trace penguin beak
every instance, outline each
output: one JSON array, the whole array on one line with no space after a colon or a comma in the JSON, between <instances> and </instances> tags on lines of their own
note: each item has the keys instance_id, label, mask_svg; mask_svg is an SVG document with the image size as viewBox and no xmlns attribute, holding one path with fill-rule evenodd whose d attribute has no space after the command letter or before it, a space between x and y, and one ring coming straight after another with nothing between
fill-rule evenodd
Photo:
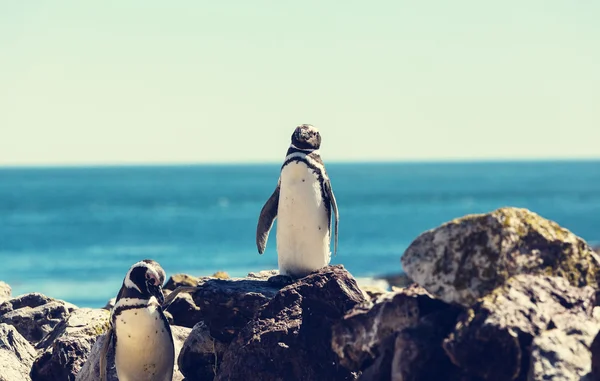
<instances>
[{"instance_id":1,"label":"penguin beak","mask_svg":"<svg viewBox=\"0 0 600 381\"><path fill-rule=\"evenodd\" d=\"M157 299L161 306L164 302L164 295L162 291L162 287L159 283L159 285L155 285L151 282L147 282L147 285L149 293Z\"/></svg>"}]
</instances>

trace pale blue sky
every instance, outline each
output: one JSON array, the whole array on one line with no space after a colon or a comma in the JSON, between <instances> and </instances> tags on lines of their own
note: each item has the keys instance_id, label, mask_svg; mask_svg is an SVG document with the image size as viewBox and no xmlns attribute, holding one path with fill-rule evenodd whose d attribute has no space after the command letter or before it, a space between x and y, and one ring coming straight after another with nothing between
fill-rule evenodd
<instances>
[{"instance_id":1,"label":"pale blue sky","mask_svg":"<svg viewBox=\"0 0 600 381\"><path fill-rule=\"evenodd\" d=\"M595 0L481 1L241 1L29 1L0 2L0 164L85 164L262 161L281 162L294 126L309 122L322 130L322 153L326 161L373 160L568 158L600 157L600 2Z\"/></svg>"}]
</instances>

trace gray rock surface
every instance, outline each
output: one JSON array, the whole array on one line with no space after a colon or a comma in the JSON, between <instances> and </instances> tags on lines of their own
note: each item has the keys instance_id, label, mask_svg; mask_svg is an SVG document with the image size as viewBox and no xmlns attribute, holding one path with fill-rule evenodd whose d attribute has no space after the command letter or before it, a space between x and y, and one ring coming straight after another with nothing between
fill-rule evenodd
<instances>
[{"instance_id":1,"label":"gray rock surface","mask_svg":"<svg viewBox=\"0 0 600 381\"><path fill-rule=\"evenodd\" d=\"M85 363L75 378L75 381L98 381L100 378L100 356L102 347L107 335L103 334L97 338ZM179 356L182 347L191 330L190 328L177 326L171 326L175 347L175 359ZM107 381L119 381L117 377L114 361L114 348L110 347L108 355L107 370ZM173 381L183 381L184 377L180 371L177 363L175 363Z\"/></svg>"},{"instance_id":2,"label":"gray rock surface","mask_svg":"<svg viewBox=\"0 0 600 381\"><path fill-rule=\"evenodd\" d=\"M332 336L332 348L338 356L341 364L354 371L364 370L366 366L387 349L382 347L388 338L409 327L416 327L423 317L433 312L450 308L447 304L435 299L425 290L418 286L414 285L404 289L384 294L373 301L357 305L342 319L334 324ZM455 320L458 312L455 308L454 316ZM394 339L392 338L389 344L393 345Z\"/></svg>"},{"instance_id":3,"label":"gray rock surface","mask_svg":"<svg viewBox=\"0 0 600 381\"><path fill-rule=\"evenodd\" d=\"M423 233L413 241L401 258L403 268L410 278L443 301L457 303L468 306L501 285L510 277L517 274L540 274L564 277L574 286L597 285L600 278L600 258L585 241L552 221L546 219L526 209L514 208L502 208L486 214L470 215L450 221L436 228Z\"/></svg>"},{"instance_id":4,"label":"gray rock surface","mask_svg":"<svg viewBox=\"0 0 600 381\"><path fill-rule=\"evenodd\" d=\"M565 278L528 275L518 275L508 280L504 285L482 299L461 316L454 331L443 343L444 349L454 364L470 374L489 380L501 380L524 379L529 371L529 356L531 343L537 338L537 352L534 346L534 374L539 374L538 369L544 366L545 351L553 345L558 345L581 354L581 347L568 347L569 341L559 343L555 341L562 337L558 332L550 332L556 329L566 332L567 336L576 341L576 336L564 330L569 321L580 327L586 324L594 323L593 310L595 299L595 290L588 286L580 288L571 286ZM588 353L587 362L591 361Z\"/></svg>"},{"instance_id":5,"label":"gray rock surface","mask_svg":"<svg viewBox=\"0 0 600 381\"><path fill-rule=\"evenodd\" d=\"M433 380L456 381L476 380L476 377L471 376L451 362L448 356L443 349L442 344L444 340L454 328L459 310L449 306L448 308L436 310L422 317L417 325L405 328L397 334L394 346L394 356L391 362L391 381L410 381Z\"/></svg>"},{"instance_id":6,"label":"gray rock surface","mask_svg":"<svg viewBox=\"0 0 600 381\"><path fill-rule=\"evenodd\" d=\"M210 336L210 332L207 326L202 322L195 325L184 343L178 358L178 366L184 376L186 381L199 381L212 380L216 375L224 353L227 348L227 345L216 340Z\"/></svg>"},{"instance_id":7,"label":"gray rock surface","mask_svg":"<svg viewBox=\"0 0 600 381\"><path fill-rule=\"evenodd\" d=\"M31 380L29 374L30 368L37 354L35 350L29 343L14 327L7 324L0 324L0 381L27 381Z\"/></svg>"},{"instance_id":8,"label":"gray rock surface","mask_svg":"<svg viewBox=\"0 0 600 381\"><path fill-rule=\"evenodd\" d=\"M6 283L2 281L0 281L0 303L2 303L7 300L11 298L12 290L10 286Z\"/></svg>"},{"instance_id":9,"label":"gray rock surface","mask_svg":"<svg viewBox=\"0 0 600 381\"><path fill-rule=\"evenodd\" d=\"M100 359L102 348L106 339L107 339L106 334L102 334L96 338L96 340L84 364L76 376L75 381L96 381L100 380ZM107 381L118 381L118 379L114 365L114 348L110 347L107 356L108 357L107 364Z\"/></svg>"},{"instance_id":10,"label":"gray rock surface","mask_svg":"<svg viewBox=\"0 0 600 381\"><path fill-rule=\"evenodd\" d=\"M65 321L59 323L49 335L36 346L43 350L42 355L35 360L31 372L32 381L40 380L73 381L87 359L98 336L108 331L110 313L103 309L96 309L82 308L72 312Z\"/></svg>"},{"instance_id":11,"label":"gray rock surface","mask_svg":"<svg viewBox=\"0 0 600 381\"><path fill-rule=\"evenodd\" d=\"M172 291L179 287L194 286L198 285L200 278L188 275L189 274L175 274L170 276L164 285L163 290Z\"/></svg>"},{"instance_id":12,"label":"gray rock surface","mask_svg":"<svg viewBox=\"0 0 600 381\"><path fill-rule=\"evenodd\" d=\"M534 381L551 380L558 381L579 380L591 372L591 359L590 346L600 327L600 323L595 319L585 320L575 319L562 322L566 326L549 330L544 332L533 340L531 355L531 363L528 376L528 381Z\"/></svg>"},{"instance_id":13,"label":"gray rock surface","mask_svg":"<svg viewBox=\"0 0 600 381\"><path fill-rule=\"evenodd\" d=\"M246 278L240 278L222 279L214 277L204 277L198 278L198 290L190 294L179 294L166 310L173 316L173 324L191 328L199 322L204 322L209 329L212 337L223 343L229 343L246 324L255 316L258 309L264 305L275 296L279 289L267 281L267 277L261 274L253 274Z\"/></svg>"},{"instance_id":14,"label":"gray rock surface","mask_svg":"<svg viewBox=\"0 0 600 381\"><path fill-rule=\"evenodd\" d=\"M12 325L32 344L36 344L44 338L48 333L52 331L57 324L66 319L70 312L77 308L77 307L69 303L51 298L39 293L30 293L6 301L0 305L0 323L6 323Z\"/></svg>"}]
</instances>

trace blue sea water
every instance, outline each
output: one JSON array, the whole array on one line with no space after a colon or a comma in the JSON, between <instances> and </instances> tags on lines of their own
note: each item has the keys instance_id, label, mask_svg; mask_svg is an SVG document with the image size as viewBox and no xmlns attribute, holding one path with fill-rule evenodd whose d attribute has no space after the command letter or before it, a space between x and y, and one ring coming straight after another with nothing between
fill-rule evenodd
<instances>
[{"instance_id":1,"label":"blue sea water","mask_svg":"<svg viewBox=\"0 0 600 381\"><path fill-rule=\"evenodd\" d=\"M279 165L234 165L56 168L0 168L0 279L12 285L14 295L36 291L83 306L99 307L116 294L130 265L146 257L160 261L168 275L180 272L207 276L220 269L234 276L243 276L249 272L276 268L275 233L271 234L266 253L259 256L255 246L255 230L258 214L277 183ZM504 206L525 207L559 223L593 244L600 242L600 161L564 162L409 163L329 164L328 169L340 210L340 250L331 263L341 263L358 278L400 272L400 255L417 235L446 221L466 214L485 212Z\"/></svg>"}]
</instances>

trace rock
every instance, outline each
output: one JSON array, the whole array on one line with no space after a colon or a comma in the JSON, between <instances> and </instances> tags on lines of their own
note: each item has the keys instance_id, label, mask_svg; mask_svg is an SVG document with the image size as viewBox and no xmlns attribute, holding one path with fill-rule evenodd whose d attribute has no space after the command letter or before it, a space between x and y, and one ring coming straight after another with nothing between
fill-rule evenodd
<instances>
[{"instance_id":1,"label":"rock","mask_svg":"<svg viewBox=\"0 0 600 381\"><path fill-rule=\"evenodd\" d=\"M96 381L100 380L100 356L105 340L107 339L106 334L98 336L87 359L81 369L76 376L75 381ZM114 365L114 348L111 347L108 352L107 371L107 381L119 381L116 372Z\"/></svg>"},{"instance_id":2,"label":"rock","mask_svg":"<svg viewBox=\"0 0 600 381\"><path fill-rule=\"evenodd\" d=\"M6 283L2 281L0 281L0 303L2 303L7 300L11 298L12 290L10 286Z\"/></svg>"},{"instance_id":3,"label":"rock","mask_svg":"<svg viewBox=\"0 0 600 381\"><path fill-rule=\"evenodd\" d=\"M211 276L213 277L221 279L229 279L231 278L227 272L221 271L217 271Z\"/></svg>"},{"instance_id":4,"label":"rock","mask_svg":"<svg viewBox=\"0 0 600 381\"><path fill-rule=\"evenodd\" d=\"M572 286L565 278L528 275L517 275L509 280L502 286L486 296L460 317L455 329L443 343L444 349L454 364L469 373L487 380L501 380L524 379L529 369L529 352L533 340L545 331L556 328L563 329L569 321L585 324L591 320L595 298L595 290L588 286L580 288ZM547 343L543 337L538 340L538 346Z\"/></svg>"},{"instance_id":5,"label":"rock","mask_svg":"<svg viewBox=\"0 0 600 381\"><path fill-rule=\"evenodd\" d=\"M96 309L82 308L72 312L66 320L58 324L51 333L40 342L37 347L44 350L34 363L31 372L32 381L41 380L73 380L84 364L98 336L106 332L109 326L110 313L103 309Z\"/></svg>"},{"instance_id":6,"label":"rock","mask_svg":"<svg viewBox=\"0 0 600 381\"><path fill-rule=\"evenodd\" d=\"M30 293L6 301L0 305L0 323L6 323L14 326L30 343L35 344L44 338L57 324L66 319L70 312L77 308L77 307L69 303L51 298L39 293Z\"/></svg>"},{"instance_id":7,"label":"rock","mask_svg":"<svg viewBox=\"0 0 600 381\"><path fill-rule=\"evenodd\" d=\"M204 312L196 305L192 296L187 293L180 293L168 307L165 312L171 314L173 317L173 324L186 327L192 327L199 321L201 321Z\"/></svg>"},{"instance_id":8,"label":"rock","mask_svg":"<svg viewBox=\"0 0 600 381\"><path fill-rule=\"evenodd\" d=\"M377 298L390 292L379 287L373 286L360 286L359 284L360 289L365 293L368 298L372 300L377 299Z\"/></svg>"},{"instance_id":9,"label":"rock","mask_svg":"<svg viewBox=\"0 0 600 381\"><path fill-rule=\"evenodd\" d=\"M364 303L356 306L340 321L333 326L332 348L339 357L340 364L353 371L363 371L359 380L412 380L449 379L449 374L460 374L458 370L450 361L441 346L442 341L453 329L461 309L438 300L421 287L414 284L406 288L380 296L374 302ZM431 378L442 374L441 378ZM433 362L436 366L430 367Z\"/></svg>"},{"instance_id":10,"label":"rock","mask_svg":"<svg viewBox=\"0 0 600 381\"><path fill-rule=\"evenodd\" d=\"M369 381L392 380L392 369L391 365L394 359L395 343L396 335L392 334L379 343L378 355L370 365L359 374L358 381Z\"/></svg>"},{"instance_id":11,"label":"rock","mask_svg":"<svg viewBox=\"0 0 600 381\"><path fill-rule=\"evenodd\" d=\"M99 365L101 350L105 340L106 340L106 334L101 334L97 339L85 363L75 378L75 381L98 381L100 378L100 372ZM185 327L175 326L171 326L175 349L175 360L179 355L182 347L185 340L190 333L191 329ZM114 363L114 348L111 347L108 352L107 371L107 381L119 381L117 377L116 370ZM182 381L185 379L179 370L176 360L174 371L173 381Z\"/></svg>"},{"instance_id":12,"label":"rock","mask_svg":"<svg viewBox=\"0 0 600 381\"><path fill-rule=\"evenodd\" d=\"M259 272L252 272L248 273L248 278L253 279L267 280L272 277L279 275L279 271L277 269L274 269L270 270L263 270Z\"/></svg>"},{"instance_id":13,"label":"rock","mask_svg":"<svg viewBox=\"0 0 600 381\"><path fill-rule=\"evenodd\" d=\"M116 298L114 297L110 299L109 299L106 304L103 308L105 310L111 311L114 306L116 302Z\"/></svg>"},{"instance_id":14,"label":"rock","mask_svg":"<svg viewBox=\"0 0 600 381\"><path fill-rule=\"evenodd\" d=\"M172 291L179 287L184 286L184 287L189 286L196 286L199 282L201 278L191 276L186 274L174 274L168 279L163 288L163 290L168 290Z\"/></svg>"},{"instance_id":15,"label":"rock","mask_svg":"<svg viewBox=\"0 0 600 381\"><path fill-rule=\"evenodd\" d=\"M454 381L476 380L477 378L468 375L462 370L453 364L443 349L442 344L444 340L454 327L458 311L453 307L446 310L436 311L423 317L417 325L402 330L397 336L393 347L394 351L394 356L391 362L391 381L400 381L441 380Z\"/></svg>"},{"instance_id":16,"label":"rock","mask_svg":"<svg viewBox=\"0 0 600 381\"><path fill-rule=\"evenodd\" d=\"M566 327L553 329L544 332L533 340L531 355L531 364L528 376L528 381L547 380L579 380L591 371L591 356L589 347L600 327L600 323L596 321L571 320L566 323Z\"/></svg>"},{"instance_id":17,"label":"rock","mask_svg":"<svg viewBox=\"0 0 600 381\"><path fill-rule=\"evenodd\" d=\"M600 381L600 332L597 332L594 339L590 345L591 359L591 371L593 380Z\"/></svg>"},{"instance_id":18,"label":"rock","mask_svg":"<svg viewBox=\"0 0 600 381\"><path fill-rule=\"evenodd\" d=\"M403 268L410 278L436 296L446 302L453 302L468 306L501 285L510 277L517 274L539 274L564 277L573 286L597 285L600 278L600 258L585 241L553 222L543 218L527 209L511 208L502 208L486 214L469 215L446 223L436 228L423 233L413 241L401 258Z\"/></svg>"},{"instance_id":19,"label":"rock","mask_svg":"<svg viewBox=\"0 0 600 381\"><path fill-rule=\"evenodd\" d=\"M339 362L350 370L357 371L363 370L374 361L376 357L386 349L381 346L388 338L409 327L416 327L424 316L437 311L446 311L453 316L455 323L459 310L433 298L427 291L416 285L382 295L373 302L369 302L358 305L348 312L345 317L333 325L332 348L339 358ZM393 347L395 339L393 337L389 344Z\"/></svg>"},{"instance_id":20,"label":"rock","mask_svg":"<svg viewBox=\"0 0 600 381\"><path fill-rule=\"evenodd\" d=\"M259 381L282 380L355 380L357 375L338 364L337 357L331 348L332 325L358 304L366 302L365 296L352 276L340 265L325 267L283 288L258 312L257 316L248 323L232 343L226 352L215 380L232 380Z\"/></svg>"},{"instance_id":21,"label":"rock","mask_svg":"<svg viewBox=\"0 0 600 381\"><path fill-rule=\"evenodd\" d=\"M256 278L252 277L244 278L220 279L211 277L202 277L198 283L198 290L189 295L183 293L178 295L173 302L166 310L172 315L174 324L191 328L202 320L209 329L211 336L223 343L229 343L237 334L255 315L257 310L275 296L279 289L268 282L266 278Z\"/></svg>"},{"instance_id":22,"label":"rock","mask_svg":"<svg viewBox=\"0 0 600 381\"><path fill-rule=\"evenodd\" d=\"M37 354L35 350L29 343L13 326L2 323L0 327L0 381L31 381L29 374L30 368Z\"/></svg>"},{"instance_id":23,"label":"rock","mask_svg":"<svg viewBox=\"0 0 600 381\"><path fill-rule=\"evenodd\" d=\"M171 325L171 329L174 342L175 354L175 359L173 381L182 381L186 379L181 372L178 363L178 359L181 353L182 348L187 338L190 334L192 330L191 328L178 326L176 325Z\"/></svg>"},{"instance_id":24,"label":"rock","mask_svg":"<svg viewBox=\"0 0 600 381\"><path fill-rule=\"evenodd\" d=\"M194 327L184 343L180 354L178 358L178 366L184 376L186 381L199 381L212 380L216 375L224 353L228 346L220 342L211 337L209 329L203 322L198 322Z\"/></svg>"},{"instance_id":25,"label":"rock","mask_svg":"<svg viewBox=\"0 0 600 381\"><path fill-rule=\"evenodd\" d=\"M377 297L390 291L390 286L387 281L383 279L371 278L365 277L367 278L355 278L356 281L361 290L362 290L372 299Z\"/></svg>"}]
</instances>

